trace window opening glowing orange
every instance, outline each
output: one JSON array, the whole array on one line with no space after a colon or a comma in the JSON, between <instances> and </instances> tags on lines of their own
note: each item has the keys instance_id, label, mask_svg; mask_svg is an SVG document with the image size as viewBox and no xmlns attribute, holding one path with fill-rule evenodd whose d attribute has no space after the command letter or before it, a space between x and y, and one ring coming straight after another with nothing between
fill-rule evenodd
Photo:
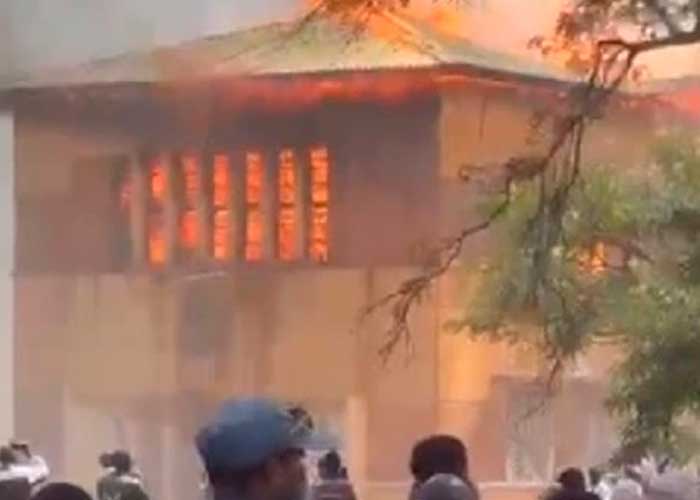
<instances>
[{"instance_id":1,"label":"window opening glowing orange","mask_svg":"<svg viewBox=\"0 0 700 500\"><path fill-rule=\"evenodd\" d=\"M166 262L166 250L165 227L164 221L162 215L158 213L153 213L149 216L148 233L148 240L149 260L152 265L164 265Z\"/></svg>"},{"instance_id":2,"label":"window opening glowing orange","mask_svg":"<svg viewBox=\"0 0 700 500\"><path fill-rule=\"evenodd\" d=\"M326 146L314 147L310 152L311 188L311 210L309 240L309 254L312 260L321 263L327 263L329 258L329 156Z\"/></svg>"},{"instance_id":3,"label":"window opening glowing orange","mask_svg":"<svg viewBox=\"0 0 700 500\"><path fill-rule=\"evenodd\" d=\"M200 163L196 157L189 155L182 158L182 168L184 183L185 200L187 205L194 208L197 204L200 191L201 181L200 177L201 173Z\"/></svg>"},{"instance_id":4,"label":"window opening glowing orange","mask_svg":"<svg viewBox=\"0 0 700 500\"><path fill-rule=\"evenodd\" d=\"M147 232L148 234L148 259L151 264L157 266L166 264L167 257L166 232L165 228L164 205L167 185L166 168L162 158L156 158L149 164L149 191L150 197Z\"/></svg>"},{"instance_id":5,"label":"window opening glowing orange","mask_svg":"<svg viewBox=\"0 0 700 500\"><path fill-rule=\"evenodd\" d=\"M186 251L190 252L196 249L199 243L200 227L197 211L197 207L201 191L201 166L197 157L193 155L184 155L181 160L182 179L184 190L184 210L180 216L179 221L179 239L181 247Z\"/></svg>"},{"instance_id":6,"label":"window opening glowing orange","mask_svg":"<svg viewBox=\"0 0 700 500\"><path fill-rule=\"evenodd\" d=\"M296 222L295 213L296 183L295 160L294 152L290 149L285 149L279 153L279 171L278 175L279 189L278 197L279 201L278 226L278 255L281 260L286 261L292 261L295 257L295 244Z\"/></svg>"},{"instance_id":7,"label":"window opening glowing orange","mask_svg":"<svg viewBox=\"0 0 700 500\"><path fill-rule=\"evenodd\" d=\"M212 198L213 208L213 225L212 237L213 255L216 260L223 261L230 259L231 254L231 169L229 158L226 154L218 154L214 156L212 173L213 177L213 194Z\"/></svg>"},{"instance_id":8,"label":"window opening glowing orange","mask_svg":"<svg viewBox=\"0 0 700 500\"><path fill-rule=\"evenodd\" d=\"M161 161L157 160L152 164L150 172L150 187L151 197L153 201L159 204L163 203L165 198L166 184L166 171L165 166Z\"/></svg>"},{"instance_id":9,"label":"window opening glowing orange","mask_svg":"<svg viewBox=\"0 0 700 500\"><path fill-rule=\"evenodd\" d=\"M252 262L262 260L263 256L263 241L264 235L262 205L264 182L264 167L261 154L256 152L249 152L246 156L246 229L245 252L245 259Z\"/></svg>"},{"instance_id":10,"label":"window opening glowing orange","mask_svg":"<svg viewBox=\"0 0 700 500\"><path fill-rule=\"evenodd\" d=\"M194 210L186 210L182 215L180 219L180 241L184 249L191 251L195 249L199 240L199 228L197 212Z\"/></svg>"}]
</instances>

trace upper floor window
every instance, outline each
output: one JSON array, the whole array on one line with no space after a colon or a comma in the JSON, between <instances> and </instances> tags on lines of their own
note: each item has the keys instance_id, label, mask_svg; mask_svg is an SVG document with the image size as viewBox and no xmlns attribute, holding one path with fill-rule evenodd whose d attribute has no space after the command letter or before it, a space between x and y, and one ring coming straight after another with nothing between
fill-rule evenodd
<instances>
[{"instance_id":1,"label":"upper floor window","mask_svg":"<svg viewBox=\"0 0 700 500\"><path fill-rule=\"evenodd\" d=\"M212 180L212 254L215 260L225 262L231 258L233 245L232 238L233 225L232 200L232 176L229 156L224 154L218 154L213 157Z\"/></svg>"},{"instance_id":2,"label":"upper floor window","mask_svg":"<svg viewBox=\"0 0 700 500\"><path fill-rule=\"evenodd\" d=\"M324 263L328 261L329 253L329 157L327 147L314 147L310 153L311 177L311 221L309 249L310 257L317 262Z\"/></svg>"},{"instance_id":3,"label":"upper floor window","mask_svg":"<svg viewBox=\"0 0 700 500\"><path fill-rule=\"evenodd\" d=\"M167 260L166 224L165 207L167 191L167 169L162 156L154 159L148 164L149 188L147 219L148 257L151 264L158 266L164 265ZM130 203L137 203L139 200L132 198Z\"/></svg>"},{"instance_id":4,"label":"upper floor window","mask_svg":"<svg viewBox=\"0 0 700 500\"><path fill-rule=\"evenodd\" d=\"M144 255L148 264L155 267L163 267L194 260L224 263L242 261L253 263L274 260L292 262L306 259L319 263L327 263L330 255L330 187L332 166L329 151L324 145L305 148L288 147L273 151L251 149L241 154L218 152L212 155L195 153L154 155L139 165L134 165L128 175L124 175L115 197L121 211L130 216L132 256ZM142 176L144 189L134 189L135 176Z\"/></svg>"},{"instance_id":5,"label":"upper floor window","mask_svg":"<svg viewBox=\"0 0 700 500\"><path fill-rule=\"evenodd\" d=\"M246 209L245 232L245 260L251 262L259 261L263 259L264 247L264 235L263 192L266 187L264 182L265 170L261 154L257 152L250 152L246 154L246 188L245 193Z\"/></svg>"},{"instance_id":6,"label":"upper floor window","mask_svg":"<svg viewBox=\"0 0 700 500\"><path fill-rule=\"evenodd\" d=\"M290 149L284 149L279 154L278 185L278 230L277 239L278 247L277 251L279 259L283 261L293 261L297 256L297 213L299 209L297 197L297 163L294 151Z\"/></svg>"}]
</instances>

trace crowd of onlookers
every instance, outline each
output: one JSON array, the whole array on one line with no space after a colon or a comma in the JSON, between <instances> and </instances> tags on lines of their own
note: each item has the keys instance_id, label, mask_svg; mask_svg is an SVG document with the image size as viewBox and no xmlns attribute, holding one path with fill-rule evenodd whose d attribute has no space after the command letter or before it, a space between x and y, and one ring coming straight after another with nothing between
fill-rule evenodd
<instances>
[{"instance_id":1,"label":"crowd of onlookers","mask_svg":"<svg viewBox=\"0 0 700 500\"><path fill-rule=\"evenodd\" d=\"M14 441L0 448L0 500L92 500L92 496L76 485L58 482L52 483L48 482L50 472L45 460L31 452L28 443ZM131 456L123 450L102 454L98 459L103 472L96 485L97 500L148 500L141 473L133 466Z\"/></svg>"},{"instance_id":2,"label":"crowd of onlookers","mask_svg":"<svg viewBox=\"0 0 700 500\"><path fill-rule=\"evenodd\" d=\"M285 408L269 400L246 399L229 402L196 436L195 443L205 469L200 498L210 500L358 500L339 452L330 450L318 462L318 478L309 489L305 463L305 452L314 437L313 420L300 408ZM571 468L562 472L553 486L542 493L540 500L700 500L698 482L693 474L648 461L636 466L622 468L619 474L603 474L593 469L586 475L579 469ZM419 441L413 448L408 465L414 480L407 500L480 500L479 489L469 476L469 462L466 447L458 438L436 434ZM44 460L31 452L28 443L14 442L0 449L0 500L92 500L91 495L71 483L48 483L49 470ZM97 500L149 500L143 477L126 451L116 451L99 456L103 473L96 483Z\"/></svg>"},{"instance_id":3,"label":"crowd of onlookers","mask_svg":"<svg viewBox=\"0 0 700 500\"><path fill-rule=\"evenodd\" d=\"M12 498L7 491L20 498L26 498L35 490L39 488L48 478L50 472L45 460L32 452L28 443L15 440L0 448L0 500Z\"/></svg>"}]
</instances>

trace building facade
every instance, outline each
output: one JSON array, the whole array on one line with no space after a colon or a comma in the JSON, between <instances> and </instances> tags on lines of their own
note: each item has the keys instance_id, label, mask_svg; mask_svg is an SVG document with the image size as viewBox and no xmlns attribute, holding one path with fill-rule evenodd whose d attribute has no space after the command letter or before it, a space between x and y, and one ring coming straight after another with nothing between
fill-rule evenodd
<instances>
[{"instance_id":1,"label":"building facade","mask_svg":"<svg viewBox=\"0 0 700 500\"><path fill-rule=\"evenodd\" d=\"M570 80L564 75L483 50L393 17L389 36L385 29L358 34L322 19L300 26L274 25L145 54L129 55L18 83L6 95L7 111L0 118L0 146L5 208L0 228L14 238L0 251L0 266L8 272L0 283L3 369L0 397L12 410L0 416L3 433L29 438L47 456L57 474L91 485L98 471L96 458L101 451L118 447L132 450L158 498L195 498L198 470L191 439L199 423L221 400L238 395L262 394L306 405L343 451L362 492L370 498L401 498L408 479L407 460L414 440L437 431L463 437L471 449L473 472L480 482L521 485L546 481L557 466L604 461L614 443L614 432L602 406L610 354L595 351L544 414L523 421L538 364L533 353L444 333L444 323L461 315L475 286L479 262L497 242L488 232L471 239L460 261L412 316L413 344L384 363L378 355L388 319L379 312L357 329L357 313L421 269L427 248L477 216L484 192L462 181L464 165L491 164L543 147L532 136L531 118L536 111L562 109ZM588 148L604 160L641 161L654 134L647 109L625 109L597 125Z\"/></svg>"}]
</instances>

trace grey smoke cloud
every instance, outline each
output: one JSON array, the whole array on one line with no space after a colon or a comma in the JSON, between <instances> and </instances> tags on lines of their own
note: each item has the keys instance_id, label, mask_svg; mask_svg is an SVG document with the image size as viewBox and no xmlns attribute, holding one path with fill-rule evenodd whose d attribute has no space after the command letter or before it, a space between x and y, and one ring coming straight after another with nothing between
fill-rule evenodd
<instances>
[{"instance_id":1,"label":"grey smoke cloud","mask_svg":"<svg viewBox=\"0 0 700 500\"><path fill-rule=\"evenodd\" d=\"M45 66L66 65L126 51L173 43L213 33L226 31L249 25L288 18L299 12L299 2L295 0L0 0L0 75L32 70Z\"/></svg>"}]
</instances>

